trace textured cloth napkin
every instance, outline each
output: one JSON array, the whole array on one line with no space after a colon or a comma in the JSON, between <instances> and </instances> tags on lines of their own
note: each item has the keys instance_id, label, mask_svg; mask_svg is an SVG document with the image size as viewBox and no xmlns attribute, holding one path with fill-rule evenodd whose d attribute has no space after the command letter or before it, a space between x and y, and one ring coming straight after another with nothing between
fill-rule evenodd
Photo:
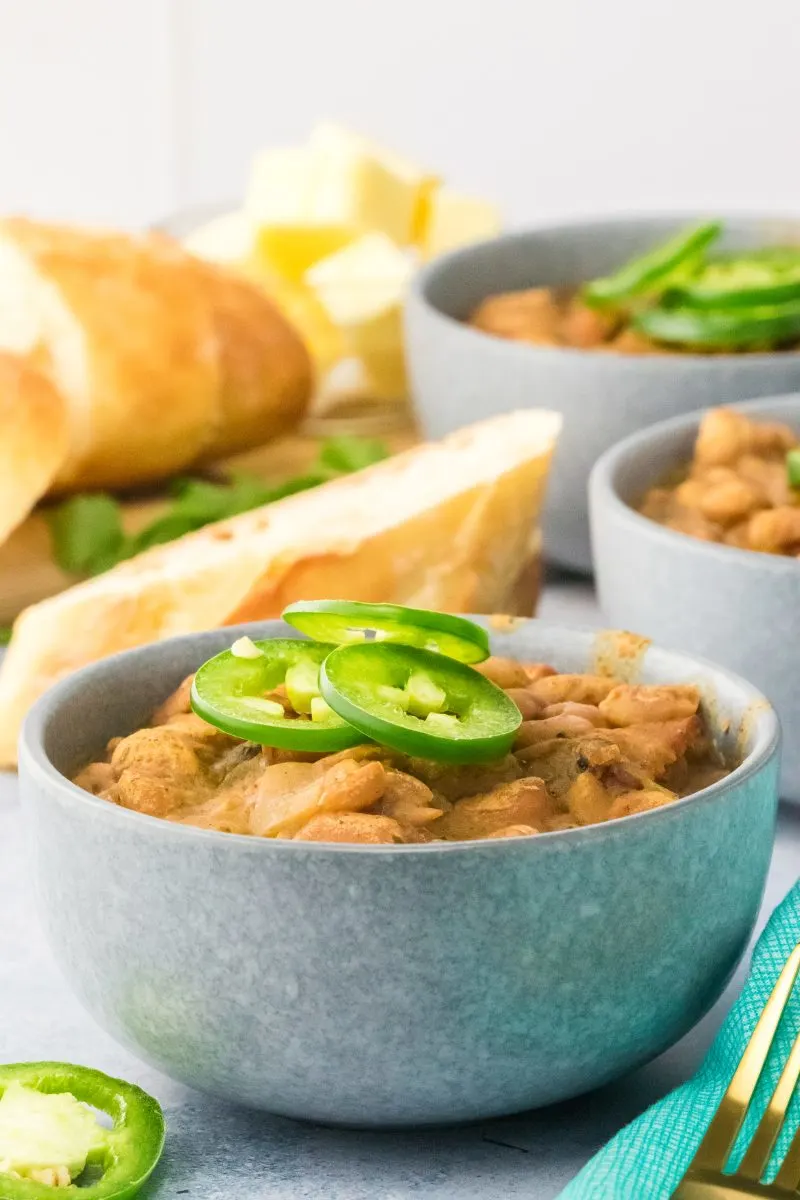
<instances>
[{"instance_id":1,"label":"textured cloth napkin","mask_svg":"<svg viewBox=\"0 0 800 1200\"><path fill-rule=\"evenodd\" d=\"M773 913L754 950L749 977L696 1075L617 1134L582 1170L564 1190L558 1200L666 1200L680 1181L696 1150L740 1060L757 1021L789 954L800 940L800 882ZM756 1093L728 1167L739 1161L773 1090L800 1026L800 987L795 989L780 1026ZM767 1176L772 1178L800 1122L800 1088L796 1091Z\"/></svg>"}]
</instances>

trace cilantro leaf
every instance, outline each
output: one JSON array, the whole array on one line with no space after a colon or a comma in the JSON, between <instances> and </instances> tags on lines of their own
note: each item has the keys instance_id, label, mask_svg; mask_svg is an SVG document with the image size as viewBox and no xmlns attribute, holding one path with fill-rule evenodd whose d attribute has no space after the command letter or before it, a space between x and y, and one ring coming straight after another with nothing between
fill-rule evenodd
<instances>
[{"instance_id":1,"label":"cilantro leaf","mask_svg":"<svg viewBox=\"0 0 800 1200\"><path fill-rule=\"evenodd\" d=\"M168 543L200 528L205 524L210 522L199 519L192 519L185 513L171 509L150 523L128 539L120 555L120 560L132 557L155 546Z\"/></svg>"},{"instance_id":2,"label":"cilantro leaf","mask_svg":"<svg viewBox=\"0 0 800 1200\"><path fill-rule=\"evenodd\" d=\"M248 508L257 507L263 504L269 504L300 492L312 489L327 481L331 478L330 474L323 473L315 472L291 478L269 489L265 498L260 501L258 505L249 505Z\"/></svg>"},{"instance_id":3,"label":"cilantro leaf","mask_svg":"<svg viewBox=\"0 0 800 1200\"><path fill-rule=\"evenodd\" d=\"M64 571L76 574L93 574L114 562L122 549L125 539L122 523L120 504L109 495L99 493L75 495L47 513L55 560Z\"/></svg>"},{"instance_id":4,"label":"cilantro leaf","mask_svg":"<svg viewBox=\"0 0 800 1200\"><path fill-rule=\"evenodd\" d=\"M5 646L9 644L12 636L12 626L0 626L0 646Z\"/></svg>"},{"instance_id":5,"label":"cilantro leaf","mask_svg":"<svg viewBox=\"0 0 800 1200\"><path fill-rule=\"evenodd\" d=\"M350 474L387 457L388 449L379 440L348 436L327 438L320 448L317 460L307 472L271 486L255 476L236 474L223 482L191 477L175 479L171 486L172 500L167 510L136 533L126 536L122 522L122 509L116 500L104 493L76 495L49 511L48 517L55 560L64 570L74 574L95 575L152 547L170 542L207 525L274 502L346 474Z\"/></svg>"},{"instance_id":6,"label":"cilantro leaf","mask_svg":"<svg viewBox=\"0 0 800 1200\"><path fill-rule=\"evenodd\" d=\"M328 438L323 442L319 454L319 463L321 467L326 468L337 473L350 473L358 471L384 459L388 456L387 448L381 440L343 435Z\"/></svg>"}]
</instances>

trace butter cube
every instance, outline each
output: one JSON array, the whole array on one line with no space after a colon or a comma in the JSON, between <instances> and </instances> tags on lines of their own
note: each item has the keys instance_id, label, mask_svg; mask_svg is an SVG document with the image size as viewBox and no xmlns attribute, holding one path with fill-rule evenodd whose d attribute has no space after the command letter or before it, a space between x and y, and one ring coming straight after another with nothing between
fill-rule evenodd
<instances>
[{"instance_id":1,"label":"butter cube","mask_svg":"<svg viewBox=\"0 0 800 1200\"><path fill-rule=\"evenodd\" d=\"M275 272L290 282L301 283L307 271L317 262L342 248L354 239L356 231L344 227L321 224L274 224L260 227L256 235L256 251Z\"/></svg>"},{"instance_id":2,"label":"butter cube","mask_svg":"<svg viewBox=\"0 0 800 1200\"><path fill-rule=\"evenodd\" d=\"M412 242L422 194L431 186L432 177L414 164L361 136L331 122L321 122L312 132L309 147L320 163L326 186L332 195L336 188L340 189L341 218L363 230L383 231L400 246Z\"/></svg>"},{"instance_id":3,"label":"butter cube","mask_svg":"<svg viewBox=\"0 0 800 1200\"><path fill-rule=\"evenodd\" d=\"M313 152L345 158L370 157L381 163L400 179L415 187L439 180L413 162L378 144L363 136L333 122L324 121L317 124L312 131L309 144Z\"/></svg>"},{"instance_id":4,"label":"butter cube","mask_svg":"<svg viewBox=\"0 0 800 1200\"><path fill-rule=\"evenodd\" d=\"M398 240L401 244L418 242L427 211L429 197L441 183L441 179L394 152L372 142L366 138L332 122L319 122L312 132L310 145L323 153L366 157L370 157L382 164L409 188L414 195L409 236Z\"/></svg>"},{"instance_id":5,"label":"butter cube","mask_svg":"<svg viewBox=\"0 0 800 1200\"><path fill-rule=\"evenodd\" d=\"M410 243L419 207L423 176L407 164L384 157L365 140L335 126L321 126L306 147L277 149L264 152L255 159L245 207L249 220L258 229L263 253L271 259L277 271L296 282L316 260L331 253L365 231L380 230L399 243Z\"/></svg>"},{"instance_id":6,"label":"butter cube","mask_svg":"<svg viewBox=\"0 0 800 1200\"><path fill-rule=\"evenodd\" d=\"M331 318L337 325L350 326L361 324L402 305L415 264L411 254L400 250L385 233L369 233L362 236L350 245L320 261L307 272L305 280L317 295Z\"/></svg>"},{"instance_id":7,"label":"butter cube","mask_svg":"<svg viewBox=\"0 0 800 1200\"><path fill-rule=\"evenodd\" d=\"M318 165L314 156L304 147L287 147L267 150L256 156L252 168L250 182L245 201L245 209L252 224L257 227L276 225L294 225L311 221L318 189Z\"/></svg>"},{"instance_id":8,"label":"butter cube","mask_svg":"<svg viewBox=\"0 0 800 1200\"><path fill-rule=\"evenodd\" d=\"M432 199L441 187L441 181L438 177L431 175L424 178L419 189L412 225L411 242L415 247L421 247L429 224Z\"/></svg>"},{"instance_id":9,"label":"butter cube","mask_svg":"<svg viewBox=\"0 0 800 1200\"><path fill-rule=\"evenodd\" d=\"M271 270L291 282L299 283L311 265L344 246L356 236L358 229L338 218L345 208L332 192L330 179L326 183L326 171L318 156L306 147L267 150L255 159L245 209L256 231L256 254Z\"/></svg>"},{"instance_id":10,"label":"butter cube","mask_svg":"<svg viewBox=\"0 0 800 1200\"><path fill-rule=\"evenodd\" d=\"M240 210L224 214L205 223L194 230L184 238L184 246L190 253L207 260L223 264L233 264L245 258L252 248L253 240L253 229L245 212Z\"/></svg>"},{"instance_id":11,"label":"butter cube","mask_svg":"<svg viewBox=\"0 0 800 1200\"><path fill-rule=\"evenodd\" d=\"M349 246L315 265L307 274L306 281L314 290L330 318L341 331L347 350L361 360L370 380L373 392L377 397L393 399L404 395L407 387L403 348L402 309L407 289L415 264L412 254L400 250L384 233L365 234Z\"/></svg>"},{"instance_id":12,"label":"butter cube","mask_svg":"<svg viewBox=\"0 0 800 1200\"><path fill-rule=\"evenodd\" d=\"M428 198L427 211L422 223L423 227L419 243L424 257L428 259L459 247L495 236L500 232L501 221L498 209L487 201L469 196L443 186L433 191Z\"/></svg>"},{"instance_id":13,"label":"butter cube","mask_svg":"<svg viewBox=\"0 0 800 1200\"><path fill-rule=\"evenodd\" d=\"M409 393L404 351L402 309L398 306L360 324L348 327L342 330L347 349L362 362L367 377L370 394L377 400L400 400Z\"/></svg>"}]
</instances>

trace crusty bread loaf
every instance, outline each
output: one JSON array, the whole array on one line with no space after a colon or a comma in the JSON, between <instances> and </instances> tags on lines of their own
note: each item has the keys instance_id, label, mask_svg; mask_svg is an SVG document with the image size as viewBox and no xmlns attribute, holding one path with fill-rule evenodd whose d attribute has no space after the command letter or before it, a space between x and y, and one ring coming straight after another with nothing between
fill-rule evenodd
<instances>
[{"instance_id":1,"label":"crusty bread loaf","mask_svg":"<svg viewBox=\"0 0 800 1200\"><path fill-rule=\"evenodd\" d=\"M198 261L196 267L212 307L219 352L221 374L220 417L214 438L201 455L206 460L213 460L262 445L295 426L304 413L311 389L311 361L306 347L264 292L240 277L209 264Z\"/></svg>"},{"instance_id":2,"label":"crusty bread loaf","mask_svg":"<svg viewBox=\"0 0 800 1200\"><path fill-rule=\"evenodd\" d=\"M553 446L561 419L550 412L528 411L497 417L454 434L443 441L417 447L366 470L215 525L145 553L100 576L30 608L19 617L0 677L0 765L15 762L18 728L28 707L48 686L74 669L112 653L177 634L279 615L286 604L299 598L338 596L370 601L393 601L452 611L503 612L516 607L520 577L528 564Z\"/></svg>"},{"instance_id":3,"label":"crusty bread loaf","mask_svg":"<svg viewBox=\"0 0 800 1200\"><path fill-rule=\"evenodd\" d=\"M0 352L0 544L4 541L46 491L67 456L69 444L69 410L63 398L46 376L20 358Z\"/></svg>"},{"instance_id":4,"label":"crusty bread loaf","mask_svg":"<svg viewBox=\"0 0 800 1200\"><path fill-rule=\"evenodd\" d=\"M0 221L0 347L24 356L47 372L70 405L70 449L53 482L57 489L100 486L116 488L162 478L206 458L246 447L293 425L300 419L311 393L310 359L300 339L266 297L249 284L196 259L162 235L129 236L45 225L19 218ZM3 456L11 451L0 443Z\"/></svg>"}]
</instances>

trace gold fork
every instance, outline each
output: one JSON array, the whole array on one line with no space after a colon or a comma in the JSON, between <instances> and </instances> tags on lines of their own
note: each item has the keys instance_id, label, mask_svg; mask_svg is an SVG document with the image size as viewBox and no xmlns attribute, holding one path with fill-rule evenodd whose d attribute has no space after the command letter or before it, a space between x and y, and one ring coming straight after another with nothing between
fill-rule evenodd
<instances>
[{"instance_id":1,"label":"gold fork","mask_svg":"<svg viewBox=\"0 0 800 1200\"><path fill-rule=\"evenodd\" d=\"M764 1197L783 1200L800 1195L800 1128L796 1133L773 1182L766 1184L761 1182L781 1130L800 1075L800 1033L795 1040L785 1066L764 1114L737 1170L730 1175L723 1172L744 1120L781 1019L792 992L800 967L800 942L791 953L763 1010L730 1084L686 1173L673 1194L673 1200L735 1200L742 1197Z\"/></svg>"}]
</instances>

